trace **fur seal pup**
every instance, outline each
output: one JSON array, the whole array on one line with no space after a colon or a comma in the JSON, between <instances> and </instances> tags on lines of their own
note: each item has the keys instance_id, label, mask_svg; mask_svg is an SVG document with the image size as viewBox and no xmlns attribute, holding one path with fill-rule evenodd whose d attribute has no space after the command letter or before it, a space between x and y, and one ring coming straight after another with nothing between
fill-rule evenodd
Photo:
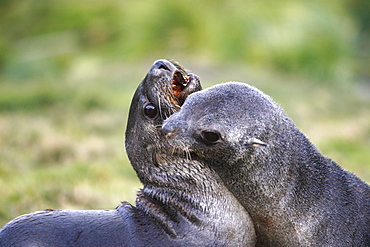
<instances>
[{"instance_id":1,"label":"fur seal pup","mask_svg":"<svg viewBox=\"0 0 370 247\"><path fill-rule=\"evenodd\" d=\"M208 165L218 173L225 184L251 215L257 235L257 246L370 246L370 187L354 175L344 170L329 158L323 156L271 98L255 88L243 83L232 82L214 86L210 88L190 95L186 100L180 111L173 115L164 122L162 129L167 136L169 145L178 152L187 152L193 159Z\"/></svg>"},{"instance_id":2,"label":"fur seal pup","mask_svg":"<svg viewBox=\"0 0 370 247\"><path fill-rule=\"evenodd\" d=\"M151 78L146 78L142 84L137 90L132 101L126 133L126 149L128 156L144 187L138 194L136 206L154 219L174 241L170 243L186 246L192 245L197 246L254 246L256 237L250 216L243 207L223 183L218 175L211 169L200 162L192 160L187 156L177 154L167 147L166 140L161 128L164 119L178 111L188 96L194 92L201 90L199 78L193 74L188 74L180 67L165 60L159 60L153 65L154 69L149 73Z\"/></svg>"},{"instance_id":3,"label":"fur seal pup","mask_svg":"<svg viewBox=\"0 0 370 247\"><path fill-rule=\"evenodd\" d=\"M187 73L180 66L165 60L160 60L155 62L146 76L139 86L132 100L126 134L126 148L130 160L144 186L138 193L135 207L125 202L114 210L49 210L36 212L18 217L3 227L0 231L0 246L253 246L255 242L255 232L250 218L246 211L225 187L217 176L213 176L210 169L195 161L189 162L181 156L175 157L171 156L172 151L164 147L163 136L159 127L164 119L179 109L187 96L193 92L201 89L198 77Z\"/></svg>"}]
</instances>

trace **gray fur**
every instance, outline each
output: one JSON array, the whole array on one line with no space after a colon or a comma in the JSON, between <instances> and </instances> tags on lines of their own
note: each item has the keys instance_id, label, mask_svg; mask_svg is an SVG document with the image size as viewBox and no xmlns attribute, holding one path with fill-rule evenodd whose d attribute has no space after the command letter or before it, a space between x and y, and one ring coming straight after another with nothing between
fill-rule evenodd
<instances>
[{"instance_id":1,"label":"gray fur","mask_svg":"<svg viewBox=\"0 0 370 247\"><path fill-rule=\"evenodd\" d=\"M252 222L248 214L222 183L219 177L210 169L199 162L186 160L183 155L172 155L172 151L165 146L164 139L160 129L163 120L177 110L188 95L201 89L198 78L194 75L188 76L193 82L184 89L179 98L174 98L171 89L172 82L175 71L186 72L181 67L165 60L159 60L154 63L151 69L138 88L132 101L126 133L126 149L130 160L144 186L138 193L135 207L126 202L113 210L81 210L77 211L63 210L49 210L32 213L18 217L3 227L0 231L0 246L253 246L255 242L255 234ZM154 119L150 119L143 114L143 107L147 102L151 102L161 111Z\"/></svg>"},{"instance_id":2,"label":"gray fur","mask_svg":"<svg viewBox=\"0 0 370 247\"><path fill-rule=\"evenodd\" d=\"M333 161L321 154L309 140L305 137L272 99L257 89L246 84L233 82L218 85L190 95L180 110L164 122L163 131L167 135L169 146L175 147L178 152L185 150L190 153L193 159L208 165L218 173L225 184L251 215L257 235L257 246L370 246L370 187L354 175L344 170ZM205 135L210 132L217 134Z\"/></svg>"}]
</instances>

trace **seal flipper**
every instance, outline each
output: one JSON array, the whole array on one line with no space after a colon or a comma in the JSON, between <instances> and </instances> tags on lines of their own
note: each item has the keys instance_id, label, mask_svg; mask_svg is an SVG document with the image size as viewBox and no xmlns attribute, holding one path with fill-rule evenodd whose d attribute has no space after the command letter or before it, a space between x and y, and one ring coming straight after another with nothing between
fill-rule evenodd
<instances>
[{"instance_id":1,"label":"seal flipper","mask_svg":"<svg viewBox=\"0 0 370 247\"><path fill-rule=\"evenodd\" d=\"M125 209L120 211L114 210L64 210L40 211L20 216L15 219L2 228L0 232L0 246L141 246L145 243L141 242L146 238L143 234L145 229L142 231L133 230L144 226L137 225L137 220L132 212ZM149 229L154 232L157 229Z\"/></svg>"}]
</instances>

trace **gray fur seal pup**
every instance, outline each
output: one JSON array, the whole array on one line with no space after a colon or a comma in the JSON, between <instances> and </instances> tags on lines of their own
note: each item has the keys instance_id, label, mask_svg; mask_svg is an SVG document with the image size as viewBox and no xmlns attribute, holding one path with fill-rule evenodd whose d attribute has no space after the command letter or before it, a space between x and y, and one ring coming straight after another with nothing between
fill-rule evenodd
<instances>
[{"instance_id":1,"label":"gray fur seal pup","mask_svg":"<svg viewBox=\"0 0 370 247\"><path fill-rule=\"evenodd\" d=\"M135 207L125 202L114 210L49 210L36 212L18 217L3 227L0 231L0 246L253 246L255 242L255 234L252 222L246 211L225 187L217 176L213 176L212 171L198 162L188 162L182 157L171 157L172 151L166 148L161 138L160 125L164 119L179 109L182 103L188 95L201 89L199 80L196 75L188 74L180 66L166 60L160 60L155 62L146 76L139 86L132 100L126 134L126 148L130 160L144 186L138 193Z\"/></svg>"},{"instance_id":2,"label":"gray fur seal pup","mask_svg":"<svg viewBox=\"0 0 370 247\"><path fill-rule=\"evenodd\" d=\"M168 144L179 153L185 152L194 159L208 165L220 175L225 184L251 215L257 235L257 246L370 246L370 187L354 175L344 170L333 161L320 153L316 148L285 114L278 104L259 90L244 83L231 82L214 86L189 96L180 110L165 121L162 128L168 139Z\"/></svg>"}]
</instances>

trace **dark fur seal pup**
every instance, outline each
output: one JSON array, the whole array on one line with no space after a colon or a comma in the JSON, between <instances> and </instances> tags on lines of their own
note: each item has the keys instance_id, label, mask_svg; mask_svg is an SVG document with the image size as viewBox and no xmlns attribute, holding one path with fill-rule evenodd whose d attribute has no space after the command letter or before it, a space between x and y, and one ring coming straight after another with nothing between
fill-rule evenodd
<instances>
[{"instance_id":1,"label":"dark fur seal pup","mask_svg":"<svg viewBox=\"0 0 370 247\"><path fill-rule=\"evenodd\" d=\"M166 237L171 238L170 245L197 246L255 246L255 234L252 222L249 215L240 203L224 185L219 176L213 170L199 162L187 159L188 157L174 153L165 143L166 139L161 130L162 121L179 110L188 95L201 89L199 79L196 75L186 73L180 68L167 61L160 60L155 63L152 70L149 74L151 78L146 78L136 91L131 105L126 134L126 148L128 156L144 187L138 194L136 203L138 208L153 218L166 232Z\"/></svg>"},{"instance_id":2,"label":"dark fur seal pup","mask_svg":"<svg viewBox=\"0 0 370 247\"><path fill-rule=\"evenodd\" d=\"M9 223L0 230L0 246L252 246L255 242L255 233L249 216L245 210L212 172L201 164L195 161L191 163L181 157L170 156L171 150L162 148L160 125L163 119L179 109L186 97L191 93L201 89L199 80L196 75L188 74L179 66L165 60L159 60L154 63L151 69L138 88L132 101L126 135L126 146L128 155L144 186L138 195L135 207L125 202L115 210L81 210L77 211L61 210L52 210L36 212L18 217Z\"/></svg>"},{"instance_id":3,"label":"dark fur seal pup","mask_svg":"<svg viewBox=\"0 0 370 247\"><path fill-rule=\"evenodd\" d=\"M179 152L190 153L193 159L204 163L216 170L226 185L248 211L254 223L257 236L257 246L370 246L370 187L354 175L342 169L334 162L321 154L297 128L278 105L271 98L255 88L242 83L226 83L189 95L180 111L173 115L164 122L163 130L167 135L169 145Z\"/></svg>"}]
</instances>

